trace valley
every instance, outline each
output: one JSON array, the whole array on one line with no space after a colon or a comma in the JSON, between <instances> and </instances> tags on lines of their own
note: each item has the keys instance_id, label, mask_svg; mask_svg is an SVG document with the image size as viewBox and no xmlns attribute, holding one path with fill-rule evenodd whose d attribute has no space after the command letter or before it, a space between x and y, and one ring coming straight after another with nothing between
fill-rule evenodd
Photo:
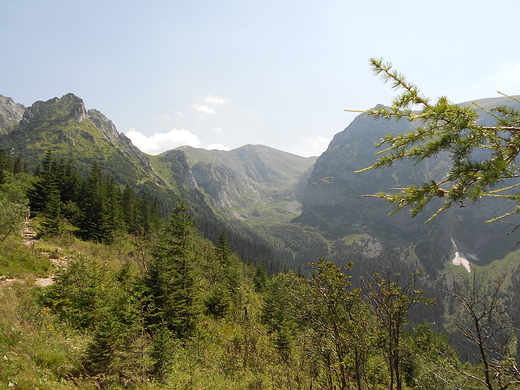
<instances>
[{"instance_id":1,"label":"valley","mask_svg":"<svg viewBox=\"0 0 520 390\"><path fill-rule=\"evenodd\" d=\"M366 341L356 330L359 323L379 330L380 310L386 287L406 301L409 309L398 325L398 332L406 332L415 355L421 331L451 359L440 371L459 363L455 348L462 362L478 363L476 349L457 330L460 313L456 310L457 285L493 289L489 281L500 281L500 302L516 322L520 317L515 301L520 297L520 258L516 228L520 222L514 214L505 222L486 223L511 209L510 199L485 199L459 204L425 223L443 202L435 198L413 219L404 209L390 216L391 206L371 195L408 185L443 180L452 159L447 153L415 163L406 161L384 169L354 173L372 165L376 159L374 144L388 133L401 134L415 129L409 121L378 121L363 113L335 137L321 157L302 157L261 145L247 145L228 151L200 149L184 146L154 156L143 153L99 111L86 108L81 98L70 94L26 107L0 95L1 208L20 207L18 215L31 214L30 244L21 249L20 238L9 231L0 260L1 296L13 303L1 308L6 318L0 329L10 337L0 335L0 351L13 366L1 379L19 377L23 363L8 338L26 342L23 335L6 330L12 320L30 334L44 331L35 323L19 320L14 310L27 304L36 312L60 356L75 368L63 374L38 366L52 384L59 376L73 388L90 388L91 383L121 385L126 377L138 389L151 377L175 383L171 373L177 369L177 379L188 389L191 375L207 387L217 371L220 388L261 388L312 388L314 380L326 383L328 372L335 372L334 383L353 380L363 367L366 383L386 383L369 364L382 364L380 345L390 342L380 333ZM337 293L356 310L355 320L347 320L347 309L323 313ZM69 332L80 354L64 357L60 331ZM324 329L337 319L342 336L353 335L336 345ZM367 343L367 360L355 362L349 348ZM431 377L420 369L429 363L420 360L401 363L413 365L426 384ZM499 98L477 101L485 109L503 103ZM221 358L223 367L212 367L210 351ZM481 123L489 124L492 118L481 110ZM311 357L308 349L330 345ZM33 287L38 299L24 301ZM189 366L202 367L197 374L187 372ZM453 374L460 383L466 383L459 371ZM349 358L349 372L339 370ZM428 349L432 361L441 359ZM264 364L261 378L254 372ZM314 372L314 361L320 361L320 369ZM180 259L180 264L167 262L169 258ZM178 347L183 355L171 358ZM298 374L298 363L306 373ZM233 370L242 373L233 379Z\"/></svg>"}]
</instances>

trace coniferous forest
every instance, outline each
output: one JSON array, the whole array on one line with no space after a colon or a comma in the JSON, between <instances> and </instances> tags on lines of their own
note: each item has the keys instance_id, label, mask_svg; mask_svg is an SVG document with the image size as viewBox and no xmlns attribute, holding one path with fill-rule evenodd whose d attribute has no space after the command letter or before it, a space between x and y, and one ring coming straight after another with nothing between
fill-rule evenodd
<instances>
[{"instance_id":1,"label":"coniferous forest","mask_svg":"<svg viewBox=\"0 0 520 390\"><path fill-rule=\"evenodd\" d=\"M3 150L0 154L0 326L0 383L2 388L43 389L399 389L513 389L518 387L516 312L503 310L518 301L519 292L512 288L519 276L485 278L478 271L471 274L453 273L443 290L443 299L425 283L426 275L412 264L404 266L379 258L381 272L369 273L349 255L332 263L319 258L303 273L267 265L270 260L245 262L231 248L225 229L212 241L205 237L190 203L182 198L170 211L156 198L144 192L136 193L132 185L120 186L95 163L86 174L77 170L73 160L58 160L49 149L37 166L30 170L21 155L14 159ZM446 318L441 330L434 316ZM262 251L252 257L262 259Z\"/></svg>"}]
</instances>

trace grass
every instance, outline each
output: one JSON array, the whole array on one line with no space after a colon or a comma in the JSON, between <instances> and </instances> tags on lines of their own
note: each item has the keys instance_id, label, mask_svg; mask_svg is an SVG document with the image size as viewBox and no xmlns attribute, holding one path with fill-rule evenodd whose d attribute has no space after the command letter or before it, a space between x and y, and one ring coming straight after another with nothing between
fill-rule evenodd
<instances>
[{"instance_id":1,"label":"grass","mask_svg":"<svg viewBox=\"0 0 520 390\"><path fill-rule=\"evenodd\" d=\"M103 387L103 379L78 374L84 372L82 362L90 337L87 333L75 330L69 323L58 320L58 315L42 303L47 288L37 287L29 283L16 283L0 287L0 389L9 388L49 390L54 389L94 389L100 387L114 389L125 388L113 383ZM248 327L227 320L220 321L208 316L201 326L201 337L177 345L170 372L164 384L147 380L146 375L132 383L132 388L145 390L164 389L261 389L281 373L279 365L264 366L264 359L275 360L277 356L266 356L274 353L267 334L256 321ZM128 242L123 241L110 247L104 245L74 241L67 251L73 257L78 249L101 262L109 258L121 261L128 249ZM253 286L246 285L246 302L251 316L258 317L260 304L252 293ZM53 242L38 243L39 248L51 249L63 238L59 237Z\"/></svg>"},{"instance_id":2,"label":"grass","mask_svg":"<svg viewBox=\"0 0 520 390\"><path fill-rule=\"evenodd\" d=\"M73 388L72 386L60 385L71 372L78 368L81 349L84 340L82 336L74 333L64 324L57 324L48 309L40 307L37 296L40 289L31 287L28 283L14 283L14 284L0 288L0 357L2 361L0 365L0 388L12 386L21 389L40 389Z\"/></svg>"},{"instance_id":3,"label":"grass","mask_svg":"<svg viewBox=\"0 0 520 390\"><path fill-rule=\"evenodd\" d=\"M25 278L31 276L35 276L40 277L47 276L53 271L53 267L51 261L34 248L21 245L21 239L17 238L5 240L0 248L0 276L11 278Z\"/></svg>"}]
</instances>

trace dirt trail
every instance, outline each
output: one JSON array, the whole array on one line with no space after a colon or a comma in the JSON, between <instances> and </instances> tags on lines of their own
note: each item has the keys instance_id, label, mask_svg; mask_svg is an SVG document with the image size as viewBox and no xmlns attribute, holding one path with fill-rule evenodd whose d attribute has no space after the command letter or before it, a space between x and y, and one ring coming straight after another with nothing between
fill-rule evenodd
<instances>
[{"instance_id":1,"label":"dirt trail","mask_svg":"<svg viewBox=\"0 0 520 390\"><path fill-rule=\"evenodd\" d=\"M23 238L23 246L32 247L33 249L38 239L37 234L31 227L31 222L29 218L26 218L21 234ZM42 252L43 255L49 257L51 261L54 265L60 266L64 265L67 261L66 257L62 257L63 251L61 248L56 248L54 255L56 255L51 257L51 254L47 252ZM35 285L39 286L44 287L54 284L54 275L50 275L49 277L36 277L34 280ZM0 276L0 287L3 286L10 285L17 281L22 282L26 279L15 278L11 278L3 276Z\"/></svg>"},{"instance_id":2,"label":"dirt trail","mask_svg":"<svg viewBox=\"0 0 520 390\"><path fill-rule=\"evenodd\" d=\"M24 241L23 245L28 246L34 245L37 240L37 233L31 228L30 224L31 222L29 218L27 217L24 223L24 225L22 231L22 236L24 240Z\"/></svg>"}]
</instances>

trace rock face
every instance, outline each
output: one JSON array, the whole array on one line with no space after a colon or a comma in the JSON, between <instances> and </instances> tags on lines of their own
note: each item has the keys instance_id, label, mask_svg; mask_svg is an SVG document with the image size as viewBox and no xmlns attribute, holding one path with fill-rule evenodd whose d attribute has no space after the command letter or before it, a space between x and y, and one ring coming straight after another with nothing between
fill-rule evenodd
<instances>
[{"instance_id":1,"label":"rock face","mask_svg":"<svg viewBox=\"0 0 520 390\"><path fill-rule=\"evenodd\" d=\"M440 180L448 169L449 156L441 156L418 164L400 163L390 168L355 174L354 171L370 166L375 160L374 144L386 133L400 133L411 129L409 122L375 121L365 115L360 115L343 131L336 135L326 151L318 158L305 158L260 145L248 145L229 151L208 150L183 147L153 157L144 154L99 111L86 109L83 101L73 94L38 102L26 108L0 95L0 149L7 148L15 155L21 154L30 165L36 166L45 152L51 148L59 158L71 158L87 174L94 160L120 184L136 185L150 194L172 199L183 196L198 207L202 214L211 215L215 210L234 226L240 223L256 229L260 225L266 234L278 239L291 233L295 237L304 237L293 251L299 253L309 252L310 261L321 255L311 249L322 248L325 252L330 248L321 235L330 239L332 251L343 259L354 246L359 246L367 257L375 258L390 250L395 252L410 251L424 264L440 270L444 261L451 261L458 253L473 261L486 261L505 253L516 245L517 235L506 236L509 228L506 224L484 224L487 220L502 214L506 209L503 202L482 202L448 210L428 224L423 223L440 205L433 202L428 209L413 220L404 210L388 217L391 208L379 199L360 196L412 184L418 185L429 180ZM503 102L487 99L478 103L486 109ZM294 221L302 225L287 223L301 212ZM489 115L482 120L491 121Z\"/></svg>"},{"instance_id":2,"label":"rock face","mask_svg":"<svg viewBox=\"0 0 520 390\"><path fill-rule=\"evenodd\" d=\"M0 95L0 133L7 133L12 130L14 126L18 124L22 118L25 110L25 107L21 104L14 102L12 98Z\"/></svg>"},{"instance_id":3,"label":"rock face","mask_svg":"<svg viewBox=\"0 0 520 390\"><path fill-rule=\"evenodd\" d=\"M69 93L60 98L56 97L47 101L38 101L26 109L20 124L24 126L31 125L40 125L44 123L44 121L48 121L48 124L54 124L65 123L71 120L77 123L80 123L88 117L86 109L83 100L71 93Z\"/></svg>"},{"instance_id":4,"label":"rock face","mask_svg":"<svg viewBox=\"0 0 520 390\"><path fill-rule=\"evenodd\" d=\"M230 151L209 150L181 147L176 150L186 154L197 186L208 195L210 203L221 212L229 213L231 209L250 207L261 203L265 204L273 202L285 202L284 207L289 209L295 205L290 202L298 203L296 195L298 183L300 179L315 161L315 158L306 158L277 150L261 145L247 145ZM284 210L291 213L295 211Z\"/></svg>"},{"instance_id":5,"label":"rock face","mask_svg":"<svg viewBox=\"0 0 520 390\"><path fill-rule=\"evenodd\" d=\"M102 133L107 139L116 139L119 137L119 133L116 128L112 121L110 120L103 114L97 110L93 109L89 109L87 115L88 119L92 121L92 122Z\"/></svg>"},{"instance_id":6,"label":"rock face","mask_svg":"<svg viewBox=\"0 0 520 390\"><path fill-rule=\"evenodd\" d=\"M80 169L88 172L93 161L97 161L102 167L111 173L118 183L127 184L148 181L165 184L160 177L154 174L147 156L134 146L128 138L118 132L115 126L107 117L97 110L87 110L82 99L73 94L69 93L60 98L54 98L47 101L39 101L26 108L13 102L7 98L0 100L0 111L4 118L9 117L12 124L10 131L0 136L0 148L8 148L16 155L21 154L30 165L35 166L45 151L50 149L61 158L72 158ZM25 109L21 115L21 108Z\"/></svg>"},{"instance_id":7,"label":"rock face","mask_svg":"<svg viewBox=\"0 0 520 390\"><path fill-rule=\"evenodd\" d=\"M309 178L305 189L301 215L295 221L320 228L331 240L354 234L367 234L377 240L385 248L401 248L414 247L415 254L424 262L441 262L453 259L456 251L474 254L480 261L487 261L498 257L514 247L514 238L507 236L508 228L502 224L488 224L484 222L512 208L504 202L480 202L453 208L437 217L428 224L423 223L441 206L435 199L429 207L414 219L404 210L388 217L393 208L380 199L364 196L411 184L419 185L425 181L441 179L447 171L449 156L441 156L414 165L409 162L396 163L393 167L379 170L371 170L361 173L354 172L372 165L376 158L374 144L380 141L381 137L389 133L401 133L411 130L411 124L406 121L376 121L362 113L346 129L336 135L325 152L319 157ZM495 250L500 246L505 249L501 251Z\"/></svg>"},{"instance_id":8,"label":"rock face","mask_svg":"<svg viewBox=\"0 0 520 390\"><path fill-rule=\"evenodd\" d=\"M183 151L177 150L170 150L154 158L166 167L167 171L171 178L171 180L165 180L173 185L184 185L193 188L198 189L198 185L188 162L187 156Z\"/></svg>"},{"instance_id":9,"label":"rock face","mask_svg":"<svg viewBox=\"0 0 520 390\"><path fill-rule=\"evenodd\" d=\"M203 188L205 192L211 196L214 205L222 210L240 206L244 207L251 203L262 201L262 195L259 190L253 183L226 166L221 165L209 164L200 161L191 168L198 187Z\"/></svg>"}]
</instances>

